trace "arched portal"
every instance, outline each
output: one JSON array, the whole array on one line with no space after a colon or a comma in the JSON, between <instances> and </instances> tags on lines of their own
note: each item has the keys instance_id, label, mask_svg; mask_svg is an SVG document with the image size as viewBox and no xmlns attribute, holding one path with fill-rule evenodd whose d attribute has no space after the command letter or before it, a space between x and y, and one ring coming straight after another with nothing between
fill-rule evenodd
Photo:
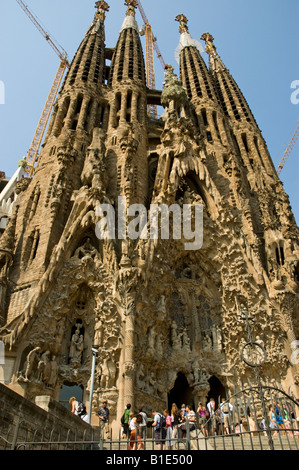
<instances>
[{"instance_id":1,"label":"arched portal","mask_svg":"<svg viewBox=\"0 0 299 470\"><path fill-rule=\"evenodd\" d=\"M216 404L216 408L220 405L221 401L221 398L226 398L226 390L222 383L220 381L216 376L212 376L208 381L210 385L210 390L207 397L207 402L209 402L211 398L214 398Z\"/></svg>"},{"instance_id":2,"label":"arched portal","mask_svg":"<svg viewBox=\"0 0 299 470\"><path fill-rule=\"evenodd\" d=\"M65 407L69 409L69 399L74 396L75 397L77 401L83 401L83 386L79 384L67 382L64 382L61 388L60 393L59 402Z\"/></svg>"},{"instance_id":3,"label":"arched portal","mask_svg":"<svg viewBox=\"0 0 299 470\"><path fill-rule=\"evenodd\" d=\"M171 410L172 404L175 403L180 410L182 404L191 405L194 410L194 405L193 390L189 385L185 375L183 373L179 372L175 381L174 386L168 395L168 406L170 412Z\"/></svg>"}]
</instances>

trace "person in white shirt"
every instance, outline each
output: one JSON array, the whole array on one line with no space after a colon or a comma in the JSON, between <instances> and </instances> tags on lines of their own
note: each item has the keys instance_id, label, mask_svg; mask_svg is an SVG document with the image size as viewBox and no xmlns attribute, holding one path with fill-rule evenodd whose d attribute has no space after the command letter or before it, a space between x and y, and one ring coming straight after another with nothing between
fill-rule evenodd
<instances>
[{"instance_id":1,"label":"person in white shirt","mask_svg":"<svg viewBox=\"0 0 299 470\"><path fill-rule=\"evenodd\" d=\"M140 429L140 435L141 439L146 439L147 435L147 416L145 412L141 409L140 408L139 413L142 417L143 418L142 422L139 427Z\"/></svg>"}]
</instances>

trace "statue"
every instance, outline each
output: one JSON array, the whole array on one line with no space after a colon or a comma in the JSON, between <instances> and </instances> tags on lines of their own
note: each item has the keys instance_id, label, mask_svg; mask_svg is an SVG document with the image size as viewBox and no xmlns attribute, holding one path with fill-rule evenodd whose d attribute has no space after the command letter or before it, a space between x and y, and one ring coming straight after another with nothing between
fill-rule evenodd
<instances>
[{"instance_id":1,"label":"statue","mask_svg":"<svg viewBox=\"0 0 299 470\"><path fill-rule=\"evenodd\" d=\"M181 336L178 332L177 329L177 325L175 321L173 321L171 327L171 338L173 349L178 350L176 349L181 349L182 346L181 341Z\"/></svg>"},{"instance_id":2,"label":"statue","mask_svg":"<svg viewBox=\"0 0 299 470\"><path fill-rule=\"evenodd\" d=\"M112 388L115 384L116 369L115 365L113 361L108 359L109 358L104 358L103 362L101 365L101 370L100 387L103 389L107 389Z\"/></svg>"},{"instance_id":3,"label":"statue","mask_svg":"<svg viewBox=\"0 0 299 470\"><path fill-rule=\"evenodd\" d=\"M49 360L50 351L47 351L41 355L40 360L38 363L37 369L38 373L38 380L48 383L49 378L50 374L50 358Z\"/></svg>"},{"instance_id":4,"label":"statue","mask_svg":"<svg viewBox=\"0 0 299 470\"><path fill-rule=\"evenodd\" d=\"M72 337L69 355L70 362L74 365L75 364L81 363L83 350L84 348L84 339L82 333L80 336L80 330L78 326L79 325L76 325L77 327Z\"/></svg>"},{"instance_id":5,"label":"statue","mask_svg":"<svg viewBox=\"0 0 299 470\"><path fill-rule=\"evenodd\" d=\"M40 358L40 352L41 348L40 347L37 347L32 350L32 352L31 350L27 356L27 365L25 375L25 381L29 381L29 380L34 369L37 369Z\"/></svg>"},{"instance_id":6,"label":"statue","mask_svg":"<svg viewBox=\"0 0 299 470\"><path fill-rule=\"evenodd\" d=\"M47 382L50 387L54 387L56 385L58 372L58 367L56 359L56 356L53 356L50 362L50 365L49 369L50 369L49 373L49 377L48 382Z\"/></svg>"},{"instance_id":7,"label":"statue","mask_svg":"<svg viewBox=\"0 0 299 470\"><path fill-rule=\"evenodd\" d=\"M103 341L103 335L104 329L102 320L99 318L98 318L95 326L94 345L100 346L101 348Z\"/></svg>"},{"instance_id":8,"label":"statue","mask_svg":"<svg viewBox=\"0 0 299 470\"><path fill-rule=\"evenodd\" d=\"M90 259L94 259L98 254L98 252L96 248L91 244L91 239L92 238L88 237L82 246L78 247L75 252L74 257L75 257L82 260L82 262L85 262Z\"/></svg>"}]
</instances>

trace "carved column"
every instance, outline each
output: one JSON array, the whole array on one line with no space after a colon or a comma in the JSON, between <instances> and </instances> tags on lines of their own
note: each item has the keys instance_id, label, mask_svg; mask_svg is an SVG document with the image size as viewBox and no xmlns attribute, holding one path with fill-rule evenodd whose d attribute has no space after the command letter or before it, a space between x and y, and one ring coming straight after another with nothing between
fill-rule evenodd
<instances>
[{"instance_id":1,"label":"carved column","mask_svg":"<svg viewBox=\"0 0 299 470\"><path fill-rule=\"evenodd\" d=\"M134 407L134 395L135 373L136 367L134 357L134 343L135 321L135 302L137 278L137 272L136 268L128 267L121 267L119 275L119 290L122 301L125 318L124 347L124 404L131 403L132 405L132 410Z\"/></svg>"}]
</instances>

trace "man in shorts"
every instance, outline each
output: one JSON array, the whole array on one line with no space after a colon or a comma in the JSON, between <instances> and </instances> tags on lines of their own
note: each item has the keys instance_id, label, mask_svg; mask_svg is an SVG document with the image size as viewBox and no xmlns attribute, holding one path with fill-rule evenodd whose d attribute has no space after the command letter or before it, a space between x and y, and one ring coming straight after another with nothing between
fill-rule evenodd
<instances>
[{"instance_id":1,"label":"man in shorts","mask_svg":"<svg viewBox=\"0 0 299 470\"><path fill-rule=\"evenodd\" d=\"M158 450L165 450L166 429L163 428L162 423L162 416L158 411L153 411L154 421L151 427L154 427L155 433L155 437L154 435L156 445L158 446Z\"/></svg>"}]
</instances>

